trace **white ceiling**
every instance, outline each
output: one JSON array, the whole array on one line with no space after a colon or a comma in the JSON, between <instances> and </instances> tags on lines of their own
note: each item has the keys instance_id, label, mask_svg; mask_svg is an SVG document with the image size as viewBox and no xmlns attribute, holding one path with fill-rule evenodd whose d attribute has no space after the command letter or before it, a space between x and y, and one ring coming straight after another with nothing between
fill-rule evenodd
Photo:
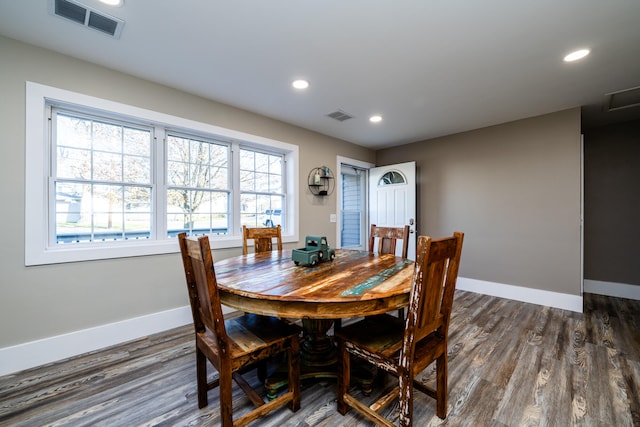
<instances>
[{"instance_id":1,"label":"white ceiling","mask_svg":"<svg viewBox=\"0 0 640 427\"><path fill-rule=\"evenodd\" d=\"M640 86L640 0L316 0L125 0L123 7L113 8L92 0L77 1L126 21L119 40L48 13L48 0L0 0L0 34L15 39L46 48L364 146L375 148L392 146L580 106L587 106L585 119L592 121L618 119L624 112L599 114L606 93ZM574 48L589 47L592 55L576 63L563 63L562 57ZM289 84L296 78L309 79L311 87L304 92L294 91ZM341 123L325 115L340 108L355 117ZM385 118L378 124L369 123L368 117L376 112Z\"/></svg>"}]
</instances>

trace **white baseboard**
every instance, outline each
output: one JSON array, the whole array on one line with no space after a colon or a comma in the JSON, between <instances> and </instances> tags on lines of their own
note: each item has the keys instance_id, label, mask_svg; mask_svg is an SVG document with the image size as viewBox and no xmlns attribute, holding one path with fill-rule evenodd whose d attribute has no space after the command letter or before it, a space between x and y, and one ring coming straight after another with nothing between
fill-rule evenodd
<instances>
[{"instance_id":1,"label":"white baseboard","mask_svg":"<svg viewBox=\"0 0 640 427\"><path fill-rule=\"evenodd\" d=\"M73 332L0 349L0 376L5 375L70 357L128 341L193 322L189 305L179 308L173 309Z\"/></svg>"},{"instance_id":2,"label":"white baseboard","mask_svg":"<svg viewBox=\"0 0 640 427\"><path fill-rule=\"evenodd\" d=\"M100 326L73 332L0 349L0 376L9 374L128 341L187 324L192 322L190 306L186 306L174 309ZM520 301L559 308L578 312L582 312L582 297L516 286L459 277L457 283L457 289ZM222 307L225 314L234 311L227 307Z\"/></svg>"},{"instance_id":3,"label":"white baseboard","mask_svg":"<svg viewBox=\"0 0 640 427\"><path fill-rule=\"evenodd\" d=\"M530 303L568 310L581 313L583 312L583 300L582 296L554 292L529 288L479 280L461 277L457 280L457 289Z\"/></svg>"},{"instance_id":4,"label":"white baseboard","mask_svg":"<svg viewBox=\"0 0 640 427\"><path fill-rule=\"evenodd\" d=\"M620 283L591 280L584 279L584 292L615 297L631 299L636 300L640 300L640 286Z\"/></svg>"}]
</instances>

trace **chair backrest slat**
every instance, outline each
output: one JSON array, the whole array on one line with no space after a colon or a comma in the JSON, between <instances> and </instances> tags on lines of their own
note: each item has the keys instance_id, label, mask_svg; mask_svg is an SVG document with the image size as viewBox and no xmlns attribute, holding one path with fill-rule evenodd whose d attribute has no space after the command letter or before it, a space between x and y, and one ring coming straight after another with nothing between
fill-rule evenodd
<instances>
[{"instance_id":1,"label":"chair backrest slat","mask_svg":"<svg viewBox=\"0 0 640 427\"><path fill-rule=\"evenodd\" d=\"M463 241L464 233L456 232L452 237L437 239L419 235L416 260L405 331L402 357L412 357L413 351L417 342L421 339L436 331L441 336L447 336Z\"/></svg>"},{"instance_id":2,"label":"chair backrest slat","mask_svg":"<svg viewBox=\"0 0 640 427\"><path fill-rule=\"evenodd\" d=\"M376 237L378 240L378 254L395 254L397 241L402 239L402 258L407 258L408 252L409 227L407 224L403 227L377 227L374 223L371 226L369 241L369 251L374 252Z\"/></svg>"},{"instance_id":3,"label":"chair backrest slat","mask_svg":"<svg viewBox=\"0 0 640 427\"><path fill-rule=\"evenodd\" d=\"M178 236L183 260L189 296L196 333L203 333L208 329L214 336L219 348L226 347L227 337L219 294L208 236L204 236L197 239L187 238L186 233L180 233Z\"/></svg>"},{"instance_id":4,"label":"chair backrest slat","mask_svg":"<svg viewBox=\"0 0 640 427\"><path fill-rule=\"evenodd\" d=\"M273 250L273 239L276 239L277 250L283 250L282 243L281 226L277 225L276 227L258 228L249 228L243 225L243 254L248 254L248 240L254 240L254 253L269 252Z\"/></svg>"}]
</instances>

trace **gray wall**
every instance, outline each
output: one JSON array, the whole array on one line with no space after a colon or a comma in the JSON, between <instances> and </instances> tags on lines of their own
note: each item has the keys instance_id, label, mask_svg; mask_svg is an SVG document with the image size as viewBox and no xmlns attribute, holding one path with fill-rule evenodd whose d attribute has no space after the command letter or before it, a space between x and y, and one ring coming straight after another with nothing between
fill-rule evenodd
<instances>
[{"instance_id":1,"label":"gray wall","mask_svg":"<svg viewBox=\"0 0 640 427\"><path fill-rule=\"evenodd\" d=\"M584 139L585 167L585 279L633 285L640 285L640 200L640 120L586 130Z\"/></svg>"},{"instance_id":2,"label":"gray wall","mask_svg":"<svg viewBox=\"0 0 640 427\"><path fill-rule=\"evenodd\" d=\"M336 235L335 224L329 222L329 215L336 212L335 196L322 198L312 196L304 184L310 169L323 165L335 165L337 155L373 162L375 155L373 151L295 127L261 116L237 109L52 52L0 37L0 122L4 136L0 144L0 199L2 203L0 233L3 239L0 249L0 348L188 305L180 257L176 254L30 267L24 267L24 229L30 225L24 222L25 162L25 81L31 81L156 111L299 145L300 149L300 235L321 233L331 237ZM214 257L221 258L242 253L240 248L214 252Z\"/></svg>"},{"instance_id":3,"label":"gray wall","mask_svg":"<svg viewBox=\"0 0 640 427\"><path fill-rule=\"evenodd\" d=\"M448 235L457 230L466 232L460 273L463 277L580 296L580 110L576 108L542 116L379 151L376 164L383 165L415 160L418 171L418 233L436 237Z\"/></svg>"}]
</instances>

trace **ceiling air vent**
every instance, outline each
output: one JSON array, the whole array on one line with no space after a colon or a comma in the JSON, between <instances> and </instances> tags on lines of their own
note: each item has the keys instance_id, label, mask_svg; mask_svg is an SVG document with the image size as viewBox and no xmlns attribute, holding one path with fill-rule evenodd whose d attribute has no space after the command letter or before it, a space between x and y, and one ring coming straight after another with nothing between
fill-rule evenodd
<instances>
[{"instance_id":1,"label":"ceiling air vent","mask_svg":"<svg viewBox=\"0 0 640 427\"><path fill-rule=\"evenodd\" d=\"M327 114L328 117L332 118L341 122L345 121L349 119L353 118L353 116L341 110L337 110L337 111Z\"/></svg>"},{"instance_id":2,"label":"ceiling air vent","mask_svg":"<svg viewBox=\"0 0 640 427\"><path fill-rule=\"evenodd\" d=\"M614 111L627 108L640 106L640 87L633 88L611 93L605 95L605 107L606 111Z\"/></svg>"},{"instance_id":3,"label":"ceiling air vent","mask_svg":"<svg viewBox=\"0 0 640 427\"><path fill-rule=\"evenodd\" d=\"M115 38L119 38L125 21L111 16L73 0L49 0L49 13L53 15L59 16L70 20L92 29L102 32Z\"/></svg>"}]
</instances>

